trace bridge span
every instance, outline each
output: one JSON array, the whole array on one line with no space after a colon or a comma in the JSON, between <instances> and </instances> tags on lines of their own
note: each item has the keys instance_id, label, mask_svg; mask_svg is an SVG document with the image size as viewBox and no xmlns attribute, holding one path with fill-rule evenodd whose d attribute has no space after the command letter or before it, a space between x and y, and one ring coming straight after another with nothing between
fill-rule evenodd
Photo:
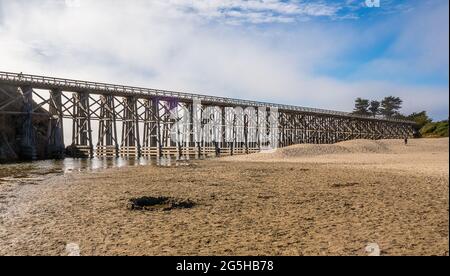
<instances>
[{"instance_id":1,"label":"bridge span","mask_svg":"<svg viewBox=\"0 0 450 276\"><path fill-rule=\"evenodd\" d=\"M23 125L28 128L24 143L29 145L32 158L34 129L32 123L33 116L41 116L48 117L48 150L52 156L62 156L66 153L78 157L109 156L141 157L152 156L159 157L170 155L180 158L242 154L257 152L265 148L284 147L289 145L306 143L325 144L354 139L390 139L410 137L414 134L415 123L409 121L361 116L343 112L228 98L103 83L6 72L0 72L0 92L7 96L4 101L0 101L0 116L23 116ZM23 102L26 108L20 112L7 108L19 101ZM13 97L5 91L5 86L18 90L17 96ZM64 132L71 132L71 141L66 150ZM70 127L63 123L70 121Z\"/></svg>"}]
</instances>

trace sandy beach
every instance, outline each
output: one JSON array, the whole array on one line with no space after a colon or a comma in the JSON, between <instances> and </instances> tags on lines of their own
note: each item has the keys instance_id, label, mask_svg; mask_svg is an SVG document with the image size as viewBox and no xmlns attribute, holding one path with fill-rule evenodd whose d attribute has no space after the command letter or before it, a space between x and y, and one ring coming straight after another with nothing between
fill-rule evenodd
<instances>
[{"instance_id":1,"label":"sandy beach","mask_svg":"<svg viewBox=\"0 0 450 276\"><path fill-rule=\"evenodd\" d=\"M56 173L31 178L26 181L0 181L0 255L67 255L66 245L73 243L79 246L81 255L368 255L364 248L370 243L378 243L382 255L449 255L449 139L412 139L406 147L401 140L368 141L364 140L350 141L332 145L299 145L267 153L219 158L212 160L195 160L186 165L163 167L154 165L96 170L92 172ZM179 202L191 202L192 206L138 210L129 208L130 199L144 197L167 197Z\"/></svg>"}]
</instances>

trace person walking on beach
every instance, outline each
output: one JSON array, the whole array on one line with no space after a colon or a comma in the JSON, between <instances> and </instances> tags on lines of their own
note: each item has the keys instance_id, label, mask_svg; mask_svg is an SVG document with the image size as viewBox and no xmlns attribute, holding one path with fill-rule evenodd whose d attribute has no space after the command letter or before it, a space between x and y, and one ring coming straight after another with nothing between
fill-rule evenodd
<instances>
[{"instance_id":1,"label":"person walking on beach","mask_svg":"<svg viewBox=\"0 0 450 276\"><path fill-rule=\"evenodd\" d=\"M409 137L405 136L404 141L405 145L409 144L408 143L408 138Z\"/></svg>"}]
</instances>

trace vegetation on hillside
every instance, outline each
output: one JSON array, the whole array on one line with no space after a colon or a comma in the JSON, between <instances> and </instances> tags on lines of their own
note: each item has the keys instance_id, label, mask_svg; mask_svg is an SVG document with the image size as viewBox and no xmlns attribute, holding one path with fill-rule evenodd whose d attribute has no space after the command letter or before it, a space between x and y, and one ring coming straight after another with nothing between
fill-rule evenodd
<instances>
[{"instance_id":1,"label":"vegetation on hillside","mask_svg":"<svg viewBox=\"0 0 450 276\"><path fill-rule=\"evenodd\" d=\"M413 121L417 123L417 132L420 137L449 137L449 127L448 120L435 122L429 117L426 111L419 112L415 112L409 115L404 115L400 113L403 101L398 97L389 96L380 101L364 99L359 97L355 101L355 106L353 114L383 118L393 118Z\"/></svg>"},{"instance_id":2,"label":"vegetation on hillside","mask_svg":"<svg viewBox=\"0 0 450 276\"><path fill-rule=\"evenodd\" d=\"M421 136L429 138L434 137L449 137L449 122L450 121L446 120L444 121L436 122L432 122L425 125L420 131Z\"/></svg>"}]
</instances>

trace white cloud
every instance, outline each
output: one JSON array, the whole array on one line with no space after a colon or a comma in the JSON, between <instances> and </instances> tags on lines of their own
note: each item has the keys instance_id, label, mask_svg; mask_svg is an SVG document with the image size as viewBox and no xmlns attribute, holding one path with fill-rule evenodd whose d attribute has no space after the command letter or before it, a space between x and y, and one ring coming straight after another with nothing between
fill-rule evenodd
<instances>
[{"instance_id":1,"label":"white cloud","mask_svg":"<svg viewBox=\"0 0 450 276\"><path fill-rule=\"evenodd\" d=\"M448 109L448 87L433 87L398 84L387 81L355 80L351 82L315 74L316 68L336 63L342 53L353 50L356 42L360 43L361 30L343 25L325 25L308 22L301 24L291 23L297 15L313 16L326 15L331 17L336 15L335 7L318 2L309 5L304 1L201 1L161 0L149 1L137 0L133 2L116 0L79 1L68 4L64 1L0 0L4 14L0 19L0 64L0 70L32 73L84 79L235 97L341 110L351 110L354 97L380 98L388 94L401 95L405 101L405 111L431 110L434 115L443 117ZM243 22L264 23L270 22L287 23L296 25L260 27ZM393 60L393 66L405 66L403 61ZM425 53L428 43L420 51Z\"/></svg>"},{"instance_id":2,"label":"white cloud","mask_svg":"<svg viewBox=\"0 0 450 276\"><path fill-rule=\"evenodd\" d=\"M194 1L172 0L164 1L166 7L174 8L184 14L189 14L203 18L210 19L215 19L235 24L248 22L255 23L264 23L275 22L284 23L294 21L300 17L305 17L310 16L314 17L319 16L335 16L339 9L339 6L303 1L256 0L200 0Z\"/></svg>"}]
</instances>

